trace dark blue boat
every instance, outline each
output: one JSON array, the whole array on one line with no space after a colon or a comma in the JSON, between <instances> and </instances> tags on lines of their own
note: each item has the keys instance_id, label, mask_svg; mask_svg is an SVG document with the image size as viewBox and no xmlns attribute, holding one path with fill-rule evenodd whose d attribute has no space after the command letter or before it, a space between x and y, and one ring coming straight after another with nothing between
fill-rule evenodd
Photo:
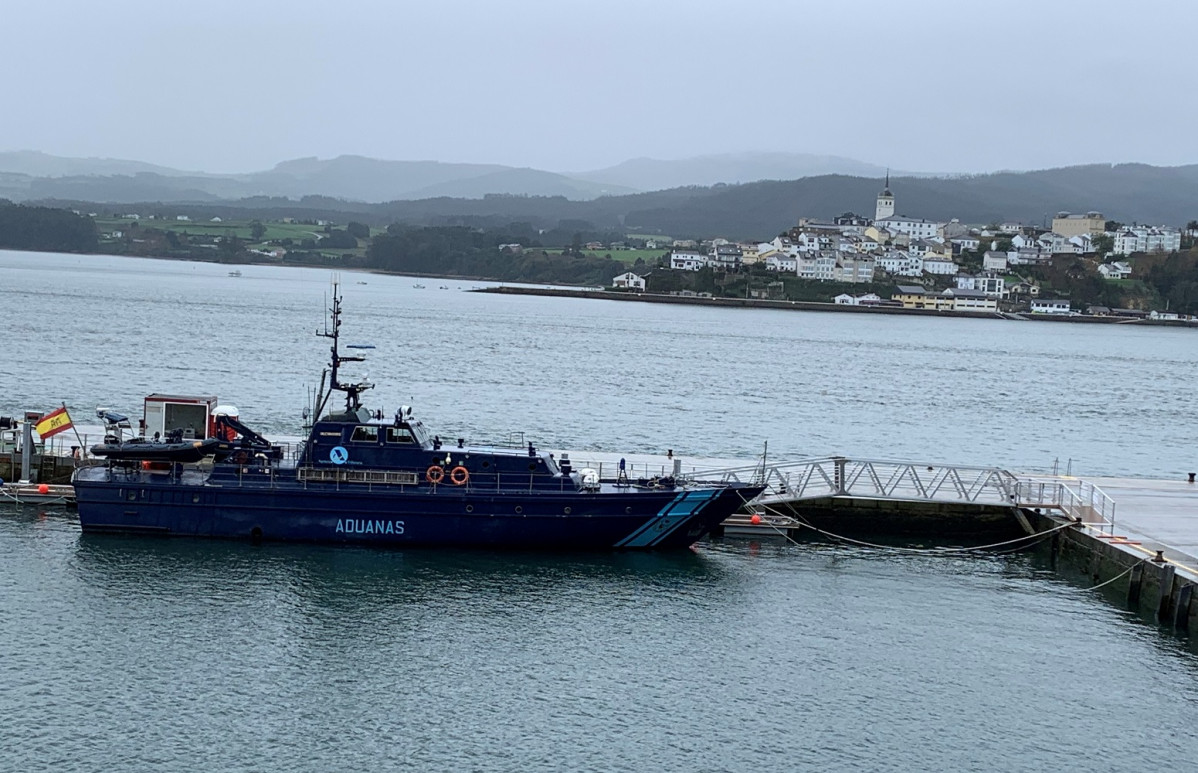
<instances>
[{"instance_id":1,"label":"dark blue boat","mask_svg":"<svg viewBox=\"0 0 1198 773\"><path fill-rule=\"evenodd\" d=\"M344 408L325 412L329 395L321 395L309 437L294 459L233 417L216 417L221 443L203 446L212 454L197 466L139 457L137 445L148 451L153 444L128 443L109 454L109 465L78 469L73 481L83 531L387 545L421 545L572 549L656 549L686 547L702 537L762 491L758 485L689 482L673 478L600 480L595 470L574 470L567 459L558 460L531 445L520 449L471 446L461 441L446 447L403 407L390 420L361 406L361 394L374 385L340 381L340 366L364 359L340 353L341 298L334 287L330 327L320 335L331 339L331 391L345 393Z\"/></svg>"}]
</instances>

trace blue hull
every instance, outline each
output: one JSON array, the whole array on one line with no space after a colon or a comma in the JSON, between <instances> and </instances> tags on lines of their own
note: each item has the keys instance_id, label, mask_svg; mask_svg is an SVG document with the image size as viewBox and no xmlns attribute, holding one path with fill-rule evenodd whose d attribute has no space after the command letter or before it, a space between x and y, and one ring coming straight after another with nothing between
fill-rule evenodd
<instances>
[{"instance_id":1,"label":"blue hull","mask_svg":"<svg viewBox=\"0 0 1198 773\"><path fill-rule=\"evenodd\" d=\"M465 488L394 488L286 482L224 486L213 485L197 472L187 472L178 480L151 473L116 473L104 468L80 469L74 482L81 525L84 531L395 546L460 546L551 549L661 549L685 547L699 540L761 490L744 486L649 489L604 485L600 491L483 491Z\"/></svg>"}]
</instances>

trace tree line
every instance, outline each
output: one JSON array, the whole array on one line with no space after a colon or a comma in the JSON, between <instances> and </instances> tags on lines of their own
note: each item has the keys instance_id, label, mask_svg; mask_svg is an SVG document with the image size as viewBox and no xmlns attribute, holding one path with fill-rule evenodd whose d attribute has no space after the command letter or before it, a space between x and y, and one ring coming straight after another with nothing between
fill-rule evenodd
<instances>
[{"instance_id":1,"label":"tree line","mask_svg":"<svg viewBox=\"0 0 1198 773\"><path fill-rule=\"evenodd\" d=\"M366 252L366 262L369 267L399 273L457 276L506 281L606 285L617 275L627 270L625 264L607 257L586 255L568 246L562 255L550 254L538 239L530 239L528 231L521 227L499 230L482 230L461 225L424 227L393 224L386 232L375 236ZM581 237L576 235L571 241L576 244Z\"/></svg>"},{"instance_id":2,"label":"tree line","mask_svg":"<svg viewBox=\"0 0 1198 773\"><path fill-rule=\"evenodd\" d=\"M91 218L77 214L69 210L41 206L19 205L4 199L0 199L0 248L22 250L85 253L98 251L98 233L94 222Z\"/></svg>"}]
</instances>

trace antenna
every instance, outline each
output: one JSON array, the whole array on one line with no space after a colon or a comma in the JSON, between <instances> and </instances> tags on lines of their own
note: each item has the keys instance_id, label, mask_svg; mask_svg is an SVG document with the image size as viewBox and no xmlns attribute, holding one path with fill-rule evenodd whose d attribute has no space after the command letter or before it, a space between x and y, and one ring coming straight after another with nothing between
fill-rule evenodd
<instances>
[{"instance_id":1,"label":"antenna","mask_svg":"<svg viewBox=\"0 0 1198 773\"><path fill-rule=\"evenodd\" d=\"M335 278L332 286L333 292L332 305L328 308L331 325L326 321L325 332L317 332L318 336L331 339L331 358L330 362L331 374L329 389L346 392L346 412L351 413L356 412L361 407L360 394L375 385L364 380L356 383L341 383L339 376L340 367L345 363L366 361L364 356L341 355L339 349L339 331L341 324L341 296L339 290L339 282Z\"/></svg>"}]
</instances>

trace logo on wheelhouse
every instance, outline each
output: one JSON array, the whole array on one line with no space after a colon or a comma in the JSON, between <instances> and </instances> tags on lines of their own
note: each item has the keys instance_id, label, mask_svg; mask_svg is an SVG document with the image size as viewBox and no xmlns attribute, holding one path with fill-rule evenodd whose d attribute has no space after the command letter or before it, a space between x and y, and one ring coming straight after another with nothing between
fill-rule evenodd
<instances>
[{"instance_id":1,"label":"logo on wheelhouse","mask_svg":"<svg viewBox=\"0 0 1198 773\"><path fill-rule=\"evenodd\" d=\"M348 460L349 456L346 448L342 446L334 446L330 451L329 459L333 464L340 465L345 464Z\"/></svg>"}]
</instances>

